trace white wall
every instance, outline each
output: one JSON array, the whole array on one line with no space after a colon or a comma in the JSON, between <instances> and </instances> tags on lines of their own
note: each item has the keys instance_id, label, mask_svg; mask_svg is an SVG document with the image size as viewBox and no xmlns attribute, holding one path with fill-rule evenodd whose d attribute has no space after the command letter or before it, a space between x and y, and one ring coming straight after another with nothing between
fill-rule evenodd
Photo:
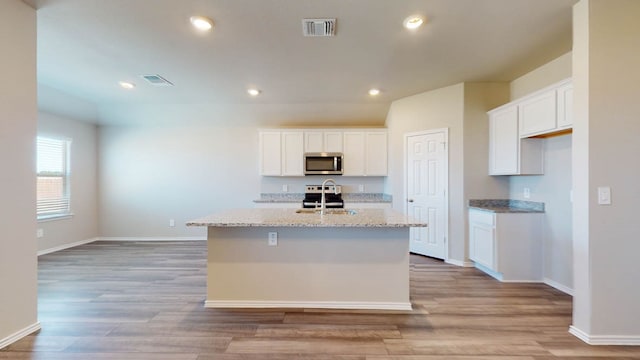
<instances>
[{"instance_id":1,"label":"white wall","mask_svg":"<svg viewBox=\"0 0 640 360\"><path fill-rule=\"evenodd\" d=\"M201 125L176 127L104 127L100 128L99 167L100 194L99 199L100 237L176 237L195 236L204 237L205 229L184 227L186 221L228 208L244 208L253 206L252 200L259 195L258 156L258 134L256 128L210 126ZM176 227L169 227L169 219L175 219Z\"/></svg>"},{"instance_id":2,"label":"white wall","mask_svg":"<svg viewBox=\"0 0 640 360\"><path fill-rule=\"evenodd\" d=\"M506 84L480 83L478 84L459 84L431 91L394 101L391 106L387 119L387 125L389 133L389 151L390 169L385 188L393 197L394 209L405 212L404 186L404 134L411 132L442 128L449 128L449 259L461 264L467 259L467 201L469 196L478 197L507 195L506 180L488 177L488 121L485 112L508 101L508 90ZM476 179L480 184L472 184Z\"/></svg>"},{"instance_id":3,"label":"white wall","mask_svg":"<svg viewBox=\"0 0 640 360\"><path fill-rule=\"evenodd\" d=\"M511 99L514 100L541 89L552 84L571 77L572 73L572 53L569 52L512 81L510 84Z\"/></svg>"},{"instance_id":4,"label":"white wall","mask_svg":"<svg viewBox=\"0 0 640 360\"><path fill-rule=\"evenodd\" d=\"M546 281L570 293L573 286L572 226L572 204L570 200L572 163L571 158L571 134L562 136L544 139L545 162L544 175L536 176L509 176L509 197L513 199L536 201L545 203L544 227L542 232L544 236L544 270L543 275ZM568 53L530 72L511 82L511 99L514 100L572 76L571 53ZM525 188L529 188L531 192L531 199L524 199L523 192Z\"/></svg>"},{"instance_id":5,"label":"white wall","mask_svg":"<svg viewBox=\"0 0 640 360\"><path fill-rule=\"evenodd\" d=\"M543 275L545 281L570 293L573 287L572 222L572 204L570 200L571 178L572 134L544 139L544 175L536 176L513 176L510 180L510 191L509 198L514 199L535 201L545 203L545 212L542 232L543 236L543 260L544 264ZM530 188L530 199L525 199L523 195L524 188Z\"/></svg>"},{"instance_id":6,"label":"white wall","mask_svg":"<svg viewBox=\"0 0 640 360\"><path fill-rule=\"evenodd\" d=\"M2 0L0 6L0 75L3 80L0 84L0 98L2 102L0 109L0 162L3 167L0 184L0 250L0 348L29 332L37 329L37 280L35 144L37 117L36 103L37 99L36 84L36 11L19 0Z\"/></svg>"},{"instance_id":7,"label":"white wall","mask_svg":"<svg viewBox=\"0 0 640 360\"><path fill-rule=\"evenodd\" d=\"M638 46L640 3L636 0L583 0L574 7L574 55L573 60L575 95L574 112L575 116L573 141L574 185L574 239L575 283L573 333L592 343L609 343L616 342L640 344L640 288L638 284L640 244L638 240L638 211L640 164L637 158L640 151L638 114L640 114L640 73L638 69L640 50ZM612 205L598 205L596 195L598 186L611 186Z\"/></svg>"},{"instance_id":8,"label":"white wall","mask_svg":"<svg viewBox=\"0 0 640 360\"><path fill-rule=\"evenodd\" d=\"M78 121L44 112L38 112L38 135L61 138L67 138L72 140L70 158L71 172L70 176L71 210L74 215L70 218L51 220L38 223L38 228L43 230L44 236L38 240L38 252L46 252L77 243L95 239L98 235L98 224L97 201L98 188L97 177L97 126L91 123Z\"/></svg>"},{"instance_id":9,"label":"white wall","mask_svg":"<svg viewBox=\"0 0 640 360\"><path fill-rule=\"evenodd\" d=\"M259 198L261 192L281 192L283 183L289 185L289 192L303 192L305 184L321 182L325 177L259 177L258 172L258 128L254 127L210 125L196 123L183 126L169 126L137 127L113 126L100 128L99 172L100 194L100 237L204 237L205 233L202 228L187 228L183 225L186 221L228 208L245 208L254 206L253 200ZM366 192L382 192L382 178L336 178L338 183L346 185L345 192L356 190L358 184L365 184ZM176 227L169 227L169 219L175 219Z\"/></svg>"}]
</instances>

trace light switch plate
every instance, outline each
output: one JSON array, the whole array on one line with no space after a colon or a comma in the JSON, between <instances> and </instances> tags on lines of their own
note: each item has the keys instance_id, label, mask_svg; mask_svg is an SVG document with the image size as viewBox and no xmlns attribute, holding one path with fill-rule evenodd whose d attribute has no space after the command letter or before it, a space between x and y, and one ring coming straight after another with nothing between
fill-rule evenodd
<instances>
[{"instance_id":1,"label":"light switch plate","mask_svg":"<svg viewBox=\"0 0 640 360\"><path fill-rule=\"evenodd\" d=\"M282 187L282 192L288 192L288 186L287 184L283 184Z\"/></svg>"},{"instance_id":2,"label":"light switch plate","mask_svg":"<svg viewBox=\"0 0 640 360\"><path fill-rule=\"evenodd\" d=\"M607 186L602 186L604 187L599 187L597 188L598 194L598 204L601 205L611 205L611 188Z\"/></svg>"},{"instance_id":3,"label":"light switch plate","mask_svg":"<svg viewBox=\"0 0 640 360\"><path fill-rule=\"evenodd\" d=\"M523 196L525 199L529 199L530 197L530 188L526 187L525 187L523 192Z\"/></svg>"}]
</instances>

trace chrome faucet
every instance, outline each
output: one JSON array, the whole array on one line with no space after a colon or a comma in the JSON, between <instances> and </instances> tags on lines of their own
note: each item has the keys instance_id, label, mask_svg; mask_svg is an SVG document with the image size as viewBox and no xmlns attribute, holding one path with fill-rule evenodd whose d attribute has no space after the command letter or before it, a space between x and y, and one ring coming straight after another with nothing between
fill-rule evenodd
<instances>
[{"instance_id":1,"label":"chrome faucet","mask_svg":"<svg viewBox=\"0 0 640 360\"><path fill-rule=\"evenodd\" d=\"M338 192L338 189L335 180L329 178L324 181L323 182L321 186L322 187L321 192L321 200L320 215L324 215L326 211L326 206L325 187L328 182L329 182L333 183L334 187L334 192L337 196Z\"/></svg>"}]
</instances>

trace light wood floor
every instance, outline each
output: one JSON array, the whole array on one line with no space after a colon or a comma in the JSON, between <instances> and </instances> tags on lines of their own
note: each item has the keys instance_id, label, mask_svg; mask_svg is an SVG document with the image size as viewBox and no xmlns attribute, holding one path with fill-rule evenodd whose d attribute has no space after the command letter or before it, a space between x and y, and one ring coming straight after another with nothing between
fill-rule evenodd
<instances>
[{"instance_id":1,"label":"light wood floor","mask_svg":"<svg viewBox=\"0 0 640 360\"><path fill-rule=\"evenodd\" d=\"M640 359L640 347L596 347L587 345L567 333L571 320L571 297L542 284L502 284L474 269L460 268L427 258L411 255L411 293L413 312L292 310L224 310L203 308L205 290L206 242L191 242L98 242L39 257L39 318L44 329L1 350L0 359L131 360L145 359L252 360L262 359L363 360L474 359Z\"/></svg>"}]
</instances>

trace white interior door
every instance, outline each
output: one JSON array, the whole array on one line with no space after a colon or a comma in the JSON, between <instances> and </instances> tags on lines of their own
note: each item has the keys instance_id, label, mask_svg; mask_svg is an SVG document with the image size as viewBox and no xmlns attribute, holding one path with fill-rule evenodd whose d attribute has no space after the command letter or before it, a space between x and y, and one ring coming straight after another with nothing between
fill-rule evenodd
<instances>
[{"instance_id":1,"label":"white interior door","mask_svg":"<svg viewBox=\"0 0 640 360\"><path fill-rule=\"evenodd\" d=\"M448 187L448 128L405 135L406 153L406 172L407 214L428 224L428 227L411 228L410 251L419 254L442 259L447 259L446 239L448 231L447 197Z\"/></svg>"}]
</instances>

